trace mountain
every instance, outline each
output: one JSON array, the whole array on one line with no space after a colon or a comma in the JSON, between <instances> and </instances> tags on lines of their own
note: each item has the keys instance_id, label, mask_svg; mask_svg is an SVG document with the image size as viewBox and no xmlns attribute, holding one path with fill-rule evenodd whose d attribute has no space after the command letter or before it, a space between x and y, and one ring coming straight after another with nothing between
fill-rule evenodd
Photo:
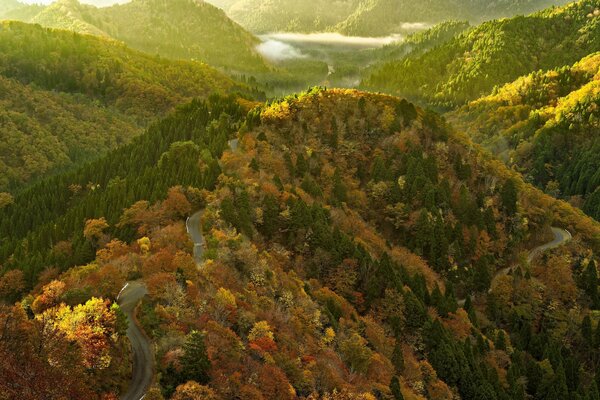
<instances>
[{"instance_id":1,"label":"mountain","mask_svg":"<svg viewBox=\"0 0 600 400\"><path fill-rule=\"evenodd\" d=\"M386 61L393 61L409 57L413 58L445 43L453 39L454 37L467 30L471 27L469 23L465 21L455 21L451 20L436 25L423 31L411 34L401 41L396 43L393 43L371 51L371 59L377 62L370 68L374 69L378 68L379 63Z\"/></svg>"},{"instance_id":2,"label":"mountain","mask_svg":"<svg viewBox=\"0 0 600 400\"><path fill-rule=\"evenodd\" d=\"M596 219L600 219L600 146L600 52L585 58L571 67L564 67L549 71L541 71L530 74L502 87L493 94L474 101L450 114L451 121L520 171L533 182L553 195L569 198Z\"/></svg>"},{"instance_id":3,"label":"mountain","mask_svg":"<svg viewBox=\"0 0 600 400\"><path fill-rule=\"evenodd\" d=\"M363 81L363 87L404 95L443 107L454 107L488 94L496 86L511 82L519 77L540 69L546 70L574 63L587 55L600 50L600 2L596 0L584 0L558 8L552 8L533 15L487 22L462 33L444 44L416 57L385 63Z\"/></svg>"},{"instance_id":4,"label":"mountain","mask_svg":"<svg viewBox=\"0 0 600 400\"><path fill-rule=\"evenodd\" d=\"M306 32L325 31L341 22L355 10L361 0L308 0L304 1L284 0L239 0L227 9L228 15L247 29L254 33L287 32Z\"/></svg>"},{"instance_id":5,"label":"mountain","mask_svg":"<svg viewBox=\"0 0 600 400\"><path fill-rule=\"evenodd\" d=\"M23 5L17 0L4 0L0 1L0 15L1 15L14 9L18 8Z\"/></svg>"},{"instance_id":6,"label":"mountain","mask_svg":"<svg viewBox=\"0 0 600 400\"><path fill-rule=\"evenodd\" d=\"M542 0L504 0L492 2L479 0L466 2L451 0L431 0L418 2L402 0L362 0L356 10L346 19L333 29L348 35L361 36L383 36L403 31L403 24L416 22L434 24L453 19L462 20L467 20L473 23L478 23L492 19L530 13L553 5L566 3L566 1Z\"/></svg>"},{"instance_id":7,"label":"mountain","mask_svg":"<svg viewBox=\"0 0 600 400\"><path fill-rule=\"evenodd\" d=\"M0 319L6 339L0 342L0 389L12 395L33 376L30 398L110 398L119 396L129 359L115 300L126 282L136 280L148 288L136 317L154 345L157 376L148 398L330 399L419 398L509 399L592 398L596 395L599 326L595 312L600 307L596 255L600 248L600 225L567 204L541 193L446 123L440 116L397 98L354 91L315 89L268 104L256 105L231 97L214 97L183 106L129 144L82 168L37 183L0 210L0 260L5 267L0 282L0 296L17 305L0 307ZM202 263L196 264L185 221L195 211L201 211ZM554 239L561 245L535 258L533 249ZM28 365L36 365L25 377L17 373ZM38 336L39 330L56 335ZM235 137L240 145L227 145Z\"/></svg>"},{"instance_id":8,"label":"mountain","mask_svg":"<svg viewBox=\"0 0 600 400\"><path fill-rule=\"evenodd\" d=\"M231 17L252 32L265 33L284 31L299 32L334 31L353 36L385 36L410 30L407 25L416 23L434 24L452 19L467 20L477 23L494 18L526 14L557 4L565 4L565 0L503 0L492 2L477 0L467 2L452 0L430 0L417 2L404 0L339 0L335 1L313 0L298 1L284 0L243 0L231 1L213 0L212 3L226 10Z\"/></svg>"},{"instance_id":9,"label":"mountain","mask_svg":"<svg viewBox=\"0 0 600 400\"><path fill-rule=\"evenodd\" d=\"M7 20L28 21L34 17L42 11L46 7L38 4L28 4L20 3L16 1L5 0L4 2L0 1L0 20Z\"/></svg>"},{"instance_id":10,"label":"mountain","mask_svg":"<svg viewBox=\"0 0 600 400\"><path fill-rule=\"evenodd\" d=\"M133 51L119 43L99 38L52 30L16 22L2 22L0 26L0 57L3 61L0 73L0 97L3 139L0 145L0 190L15 189L36 178L65 167L87 160L127 142L152 120L170 111L177 105L195 97L205 97L214 92L245 91L245 89L217 71L199 63L168 61Z\"/></svg>"},{"instance_id":11,"label":"mountain","mask_svg":"<svg viewBox=\"0 0 600 400\"><path fill-rule=\"evenodd\" d=\"M267 67L264 61L254 48L260 41L228 18L223 11L200 0L134 0L128 3L99 8L80 3L76 0L57 0L28 21L48 27L71 30L81 33L102 36L122 41L130 47L148 53L174 59L197 60L235 72L266 71Z\"/></svg>"}]
</instances>

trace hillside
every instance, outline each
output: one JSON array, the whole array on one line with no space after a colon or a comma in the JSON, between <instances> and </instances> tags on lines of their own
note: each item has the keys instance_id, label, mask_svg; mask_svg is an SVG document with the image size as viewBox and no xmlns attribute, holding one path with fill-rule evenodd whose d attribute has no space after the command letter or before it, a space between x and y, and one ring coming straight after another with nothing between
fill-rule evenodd
<instances>
[{"instance_id":1,"label":"hillside","mask_svg":"<svg viewBox=\"0 0 600 400\"><path fill-rule=\"evenodd\" d=\"M531 13L554 5L566 3L568 1L540 0L504 0L491 2L478 0L467 3L453 0L431 0L418 2L403 0L362 0L359 6L350 16L334 29L348 35L363 36L382 36L401 31L402 23L412 23L417 22L433 24L453 19L462 20L467 20L472 23L478 23L492 19Z\"/></svg>"},{"instance_id":2,"label":"hillside","mask_svg":"<svg viewBox=\"0 0 600 400\"><path fill-rule=\"evenodd\" d=\"M440 117L397 98L351 91L317 89L247 111L253 105L231 98L212 97L206 102L194 101L153 126L135 142L90 165L36 185L0 211L0 258L9 271L0 280L1 296L23 303L0 309L0 319L9 338L21 335L22 341L0 341L0 352L9 363L0 363L0 388L11 394L22 381L16 372L32 361L36 365L33 395L54 389L49 399L59 398L55 375L69 382L70 397L96 399L119 395L118 375L125 365L119 356L118 309L109 306L127 280L141 279L149 290L137 317L156 346L157 385L147 397L233 399L403 399L452 399L457 392L463 399L535 399L597 398L598 322L591 310L600 308L594 252L600 251L600 225L564 203L541 193L451 128ZM574 235L573 241L527 264L527 251L547 241L550 226L568 228ZM203 209L201 229L205 238L204 262L195 265L184 221L194 211ZM67 338L79 338L74 332L97 332L95 352L78 339L62 352L51 352ZM42 343L34 334L36 327L58 333ZM78 365L96 365L93 377L83 375ZM516 272L494 276L496 271L515 264ZM227 150L227 140L238 137L239 149ZM71 373L51 366L68 362ZM104 318L76 318L83 312ZM37 317L28 320L24 308Z\"/></svg>"},{"instance_id":3,"label":"hillside","mask_svg":"<svg viewBox=\"0 0 600 400\"><path fill-rule=\"evenodd\" d=\"M307 0L303 1L287 0L239 0L228 8L227 12L230 17L250 31L256 33L285 32L306 32L325 31L342 21L354 11L361 0L339 0L335 1L325 0Z\"/></svg>"},{"instance_id":4,"label":"hillside","mask_svg":"<svg viewBox=\"0 0 600 400\"><path fill-rule=\"evenodd\" d=\"M413 58L445 43L451 40L456 36L470 28L470 24L465 21L455 21L451 20L436 25L423 31L408 35L405 39L397 43L393 43L371 51L371 58L377 62L370 68L376 70L379 63L386 61L393 61L409 57Z\"/></svg>"},{"instance_id":5,"label":"hillside","mask_svg":"<svg viewBox=\"0 0 600 400\"><path fill-rule=\"evenodd\" d=\"M37 4L25 4L17 1L5 0L0 2L0 20L5 20L28 21L43 10L45 6Z\"/></svg>"},{"instance_id":6,"label":"hillside","mask_svg":"<svg viewBox=\"0 0 600 400\"><path fill-rule=\"evenodd\" d=\"M93 37L49 30L36 26L15 22L2 22L0 26L0 56L3 65L0 73L3 137L0 154L0 191L15 189L32 179L88 159L127 142L152 120L170 111L177 105L195 97L205 97L214 92L246 90L215 70L198 63L161 60L129 49L122 44Z\"/></svg>"},{"instance_id":7,"label":"hillside","mask_svg":"<svg viewBox=\"0 0 600 400\"><path fill-rule=\"evenodd\" d=\"M33 22L48 27L70 30L82 33L108 37L121 41L135 49L151 54L174 59L198 60L214 66L224 68L235 72L264 71L268 68L254 48L259 42L256 38L228 18L223 11L211 5L199 0L136 0L123 4L100 8L80 3L76 0L58 0L26 22Z\"/></svg>"},{"instance_id":8,"label":"hillside","mask_svg":"<svg viewBox=\"0 0 600 400\"><path fill-rule=\"evenodd\" d=\"M504 0L491 2L479 0L464 2L452 0L430 0L417 2L404 0L338 0L333 2L320 0L295 1L287 0L241 0L233 1L211 0L209 2L225 9L231 17L252 32L263 33L284 31L295 32L333 31L352 36L385 36L406 31L406 24L417 23L434 24L452 19L467 20L477 23L490 19L529 13L557 4L565 4L565 0Z\"/></svg>"},{"instance_id":9,"label":"hillside","mask_svg":"<svg viewBox=\"0 0 600 400\"><path fill-rule=\"evenodd\" d=\"M585 58L571 67L565 67L550 71L540 71L521 78L499 89L496 93L470 103L450 115L452 122L469 133L476 140L503 158L509 165L513 165L533 182L553 195L569 198L596 219L600 219L600 146L600 52Z\"/></svg>"},{"instance_id":10,"label":"hillside","mask_svg":"<svg viewBox=\"0 0 600 400\"><path fill-rule=\"evenodd\" d=\"M559 8L546 10L540 13L484 23L457 36L452 40L417 57L385 63L363 81L363 87L403 95L443 107L454 107L488 94L495 86L511 82L519 77L540 69L549 69L572 64L589 54L600 50L600 2L596 0L584 0Z\"/></svg>"}]
</instances>

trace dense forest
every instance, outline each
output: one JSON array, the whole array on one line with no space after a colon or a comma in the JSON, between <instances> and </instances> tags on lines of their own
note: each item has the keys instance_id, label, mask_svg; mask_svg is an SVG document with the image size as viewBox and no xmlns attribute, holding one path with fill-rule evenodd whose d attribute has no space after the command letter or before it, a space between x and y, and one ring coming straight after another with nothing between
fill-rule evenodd
<instances>
[{"instance_id":1,"label":"dense forest","mask_svg":"<svg viewBox=\"0 0 600 400\"><path fill-rule=\"evenodd\" d=\"M167 113L177 105L196 97L205 97L214 92L251 92L246 88L208 66L198 63L166 60L133 51L116 42L67 32L53 31L36 26L13 22L2 22L0 26L0 57L2 64L0 71L0 92L2 139L0 146L0 191L17 189L33 179L89 159L128 142L152 120Z\"/></svg>"},{"instance_id":2,"label":"dense forest","mask_svg":"<svg viewBox=\"0 0 600 400\"><path fill-rule=\"evenodd\" d=\"M385 36L403 31L406 24L417 23L433 24L453 19L467 20L477 23L494 18L514 16L520 14L527 14L554 5L565 4L565 0L503 0L491 2L478 0L466 2L451 0L430 0L417 2L404 0L339 0L335 1L317 0L294 1L289 0L210 0L208 2L224 9L236 21L253 32L262 33L283 31L294 32L334 31L353 36Z\"/></svg>"},{"instance_id":3,"label":"dense forest","mask_svg":"<svg viewBox=\"0 0 600 400\"><path fill-rule=\"evenodd\" d=\"M17 19L27 22L37 23L47 27L70 30L81 33L97 35L122 41L130 47L153 55L157 54L166 58L195 60L236 72L254 72L267 70L267 64L254 49L259 40L231 20L220 10L204 1L190 0L134 0L125 4L99 8L80 3L76 0L59 0L41 9L34 16L31 9L21 15L15 11L7 13L4 18ZM4 17L0 11L0 18Z\"/></svg>"},{"instance_id":4,"label":"dense forest","mask_svg":"<svg viewBox=\"0 0 600 400\"><path fill-rule=\"evenodd\" d=\"M551 4L551 0L454 1L356 0L203 0L57 1L49 5L26 5L15 0L0 0L0 18L34 22L0 21L0 400L600 400L600 0L583 0L514 18ZM423 28L401 38L349 38L329 33L372 36L399 33L410 21ZM267 35L258 40L251 32L330 32L323 35ZM389 94L323 87L356 85L362 76L362 87Z\"/></svg>"},{"instance_id":5,"label":"dense forest","mask_svg":"<svg viewBox=\"0 0 600 400\"><path fill-rule=\"evenodd\" d=\"M600 221L600 111L600 54L596 53L585 58L571 67L564 67L549 71L540 71L521 78L499 89L493 94L468 104L450 115L449 119L459 128L464 130L475 140L483 144L509 164L514 166L534 183L553 196L564 197Z\"/></svg>"},{"instance_id":6,"label":"dense forest","mask_svg":"<svg viewBox=\"0 0 600 400\"><path fill-rule=\"evenodd\" d=\"M155 344L158 379L147 399L374 399L452 399L457 394L464 398L515 399L597 399L600 324L592 310L600 308L595 252L600 251L600 225L567 204L540 193L434 114L397 98L351 91L315 89L258 107L245 101L213 96L206 102L194 101L153 126L134 142L79 170L38 183L0 211L4 275L0 280L1 296L22 302L0 308L0 323L8 340L0 341L0 384L5 393L17 393L25 365L36 365L31 398L61 398L54 381L75 382L68 386L71 398L114 398L121 389L123 324L118 306L110 305L127 279L143 279L149 290L137 317ZM570 229L576 236L569 244L527 263L525 253L537 244L545 242L551 225ZM196 266L183 220L193 211L201 209L206 246L202 263ZM96 332L93 349L78 332ZM226 151L228 139L239 138L240 149ZM52 366L66 364L83 367L64 372ZM508 265L514 265L514 273L495 273ZM54 351L65 343L72 343L67 352ZM35 336L37 330L54 333L49 336Z\"/></svg>"},{"instance_id":7,"label":"dense forest","mask_svg":"<svg viewBox=\"0 0 600 400\"><path fill-rule=\"evenodd\" d=\"M451 40L422 54L382 64L362 82L363 87L404 96L440 107L454 107L488 94L496 86L511 82L519 77L540 69L547 70L571 64L596 51L600 51L600 2L596 0L583 0L558 8L551 8L532 15L486 22L462 33Z\"/></svg>"}]
</instances>

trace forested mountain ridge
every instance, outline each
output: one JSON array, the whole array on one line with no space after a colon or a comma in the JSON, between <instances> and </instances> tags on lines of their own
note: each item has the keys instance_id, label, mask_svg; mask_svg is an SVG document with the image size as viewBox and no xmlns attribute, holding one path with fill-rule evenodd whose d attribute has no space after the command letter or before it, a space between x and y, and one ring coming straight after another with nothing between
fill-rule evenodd
<instances>
[{"instance_id":1,"label":"forested mountain ridge","mask_svg":"<svg viewBox=\"0 0 600 400\"><path fill-rule=\"evenodd\" d=\"M205 97L214 92L247 91L244 87L213 69L200 63L168 61L133 51L119 43L94 37L52 30L16 22L1 22L0 27L0 83L3 89L0 93L3 141L0 145L0 191L16 189L32 179L88 159L127 142L152 120L172 110L175 106L195 97Z\"/></svg>"},{"instance_id":2,"label":"forested mountain ridge","mask_svg":"<svg viewBox=\"0 0 600 400\"><path fill-rule=\"evenodd\" d=\"M503 400L583 398L597 400L599 324L591 310L600 308L595 252L600 251L600 225L566 204L541 193L446 124L438 115L396 98L353 91L316 89L257 107L232 98L211 97L207 102L194 101L154 126L133 143L88 166L36 185L0 212L1 258L6 270L0 281L1 296L23 302L0 310L8 337L24 339L0 342L0 352L9 363L0 363L0 377L11 376L28 361L36 362L36 390L48 390L48 377L60 372L47 361L99 366L87 375L77 368L60 378L90 383L63 386L91 399L118 395L118 383L109 379L123 364L116 355L118 310L105 306L107 318L75 318L85 310L93 315L102 309L93 298L114 299L127 279L142 279L150 290L137 316L155 345L159 377L148 398L269 399L421 399L482 398ZM550 224L571 229L574 241L529 263L519 255L546 240ZM183 221L194 211L203 209L204 263L196 266ZM51 352L77 328L86 333L98 321L106 321L95 353L77 340L62 353ZM43 342L30 332L44 328L59 334ZM493 278L495 270L516 264L516 272ZM228 138L239 137L239 150L226 150ZM0 385L13 391L15 379L0 379ZM109 363L94 364L102 354Z\"/></svg>"},{"instance_id":3,"label":"forested mountain ridge","mask_svg":"<svg viewBox=\"0 0 600 400\"><path fill-rule=\"evenodd\" d=\"M496 93L470 103L449 115L451 121L504 160L550 194L569 198L593 217L600 220L600 160L599 156L600 140L600 52L585 58L571 67L564 67L550 71L540 71L521 78L498 89Z\"/></svg>"},{"instance_id":4,"label":"forested mountain ridge","mask_svg":"<svg viewBox=\"0 0 600 400\"><path fill-rule=\"evenodd\" d=\"M504 0L491 2L478 0L467 2L451 0L431 0L418 2L402 0L362 0L358 8L346 19L333 29L349 35L363 36L382 36L401 31L402 23L420 22L432 24L454 19L465 20L474 23L478 23L492 19L531 13L554 5L567 3L563 1L544 0L540 1L534 0Z\"/></svg>"},{"instance_id":5,"label":"forested mountain ridge","mask_svg":"<svg viewBox=\"0 0 600 400\"><path fill-rule=\"evenodd\" d=\"M583 0L561 7L548 9L532 15L487 22L464 32L448 42L417 57L386 63L362 82L365 88L380 90L421 100L442 107L454 107L488 94L495 86L511 82L519 77L540 69L550 69L571 64L600 49L600 2L596 0Z\"/></svg>"},{"instance_id":6,"label":"forested mountain ridge","mask_svg":"<svg viewBox=\"0 0 600 400\"><path fill-rule=\"evenodd\" d=\"M405 31L404 24L419 23L434 24L453 19L466 20L477 23L494 18L526 14L557 4L564 4L566 1L540 0L504 0L491 2L478 0L466 2L451 0L431 0L418 2L403 0L339 0L335 1L313 0L298 1L288 0L250 0L224 1L215 0L210 2L224 8L233 19L252 32L263 33L282 31L299 32L333 31L356 36L384 36Z\"/></svg>"},{"instance_id":7,"label":"forested mountain ridge","mask_svg":"<svg viewBox=\"0 0 600 400\"><path fill-rule=\"evenodd\" d=\"M398 43L393 43L378 49L372 50L373 58L379 63L386 61L396 61L408 57L415 57L422 54L451 40L456 36L470 28L472 26L466 21L455 21L451 20L436 25L426 30L408 35L405 39ZM374 64L371 68L376 70L379 64Z\"/></svg>"},{"instance_id":8,"label":"forested mountain ridge","mask_svg":"<svg viewBox=\"0 0 600 400\"><path fill-rule=\"evenodd\" d=\"M57 0L30 19L25 19L25 22L33 22L48 27L70 30L81 33L103 36L122 41L132 48L154 55L176 59L198 60L214 66L224 68L236 72L263 71L268 70L265 62L255 50L255 46L259 43L258 39L227 17L223 11L201 0L135 0L123 4L100 8L80 3L76 0Z\"/></svg>"}]
</instances>

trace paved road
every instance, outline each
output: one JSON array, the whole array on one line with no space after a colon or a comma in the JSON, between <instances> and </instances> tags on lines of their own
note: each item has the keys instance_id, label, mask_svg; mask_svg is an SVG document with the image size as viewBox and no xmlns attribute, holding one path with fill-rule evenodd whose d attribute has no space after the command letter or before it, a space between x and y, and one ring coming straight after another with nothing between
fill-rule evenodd
<instances>
[{"instance_id":1,"label":"paved road","mask_svg":"<svg viewBox=\"0 0 600 400\"><path fill-rule=\"evenodd\" d=\"M228 141L228 144L231 150L231 151L236 152L239 146L239 139L233 139Z\"/></svg>"},{"instance_id":2,"label":"paved road","mask_svg":"<svg viewBox=\"0 0 600 400\"><path fill-rule=\"evenodd\" d=\"M528 259L528 263L530 263L539 255L548 250L557 248L563 245L572 240L572 235L567 231L563 229L552 227L552 231L554 235L554 237L552 241L539 246L533 249L529 252ZM492 283L491 287L493 287L493 281L497 280L499 277L508 275L512 270L512 266L500 270L495 274ZM463 306L465 302L465 298L458 301L459 306ZM491 292L491 289L487 292Z\"/></svg>"},{"instance_id":3,"label":"paved road","mask_svg":"<svg viewBox=\"0 0 600 400\"><path fill-rule=\"evenodd\" d=\"M573 239L572 236L568 231L561 229L552 227L552 231L554 235L554 239L550 242L540 246L532 250L529 254L528 258L528 262L531 263L535 258L537 256L545 251L559 247Z\"/></svg>"},{"instance_id":4,"label":"paved road","mask_svg":"<svg viewBox=\"0 0 600 400\"><path fill-rule=\"evenodd\" d=\"M153 380L154 360L150 342L139 326L135 317L135 310L141 299L147 294L147 290L144 284L140 282L129 282L124 287L118 297L118 303L128 319L129 325L128 324L127 336L130 340L133 356L133 362L132 379L127 393L122 396L120 400L139 400L144 397Z\"/></svg>"},{"instance_id":5,"label":"paved road","mask_svg":"<svg viewBox=\"0 0 600 400\"><path fill-rule=\"evenodd\" d=\"M197 212L187 219L186 224L186 228L191 240L194 244L194 258L197 264L201 264L204 250L204 238L202 234L201 229L200 222L203 212L202 210Z\"/></svg>"},{"instance_id":6,"label":"paved road","mask_svg":"<svg viewBox=\"0 0 600 400\"><path fill-rule=\"evenodd\" d=\"M137 323L135 316L135 310L139 302L147 293L147 289L143 283L137 281L135 282L128 282L122 290L117 299L118 303L128 319L129 323L127 335L131 343L133 355L133 364L132 379L127 393L121 397L121 400L139 400L143 399L153 380L154 360L150 342ZM186 221L186 228L194 245L194 258L197 264L201 264L204 250L204 238L201 231L200 223L203 211L201 210L189 217ZM233 139L228 142L230 149L235 152L239 146L239 139Z\"/></svg>"}]
</instances>

